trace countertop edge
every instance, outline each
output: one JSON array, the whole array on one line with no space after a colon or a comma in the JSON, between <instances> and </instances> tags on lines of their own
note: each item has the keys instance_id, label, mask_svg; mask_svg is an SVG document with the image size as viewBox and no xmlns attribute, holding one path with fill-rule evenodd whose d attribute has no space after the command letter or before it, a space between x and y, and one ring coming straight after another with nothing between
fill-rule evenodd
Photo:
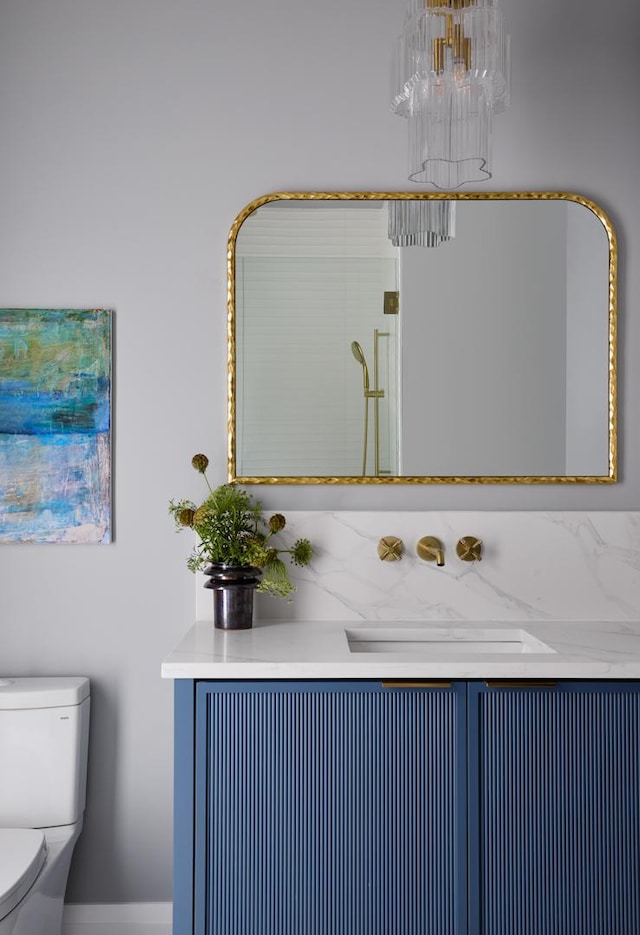
<instances>
[{"instance_id":1,"label":"countertop edge","mask_svg":"<svg viewBox=\"0 0 640 935\"><path fill-rule=\"evenodd\" d=\"M496 652L440 654L436 657L415 658L407 653L352 652L351 630L366 630L365 641L370 640L371 629L433 628L433 621L331 621L270 621L243 631L216 631L210 622L197 620L161 665L161 677L167 679L206 680L383 680L399 679L480 680L485 679L516 680L567 679L640 680L640 621L446 621L450 629L501 630L527 631L526 635L542 644L539 651L529 651L518 654Z\"/></svg>"},{"instance_id":2,"label":"countertop edge","mask_svg":"<svg viewBox=\"0 0 640 935\"><path fill-rule=\"evenodd\" d=\"M437 667L418 663L401 667L389 664L373 670L363 671L363 667L349 663L345 664L309 665L270 665L221 663L188 664L170 663L161 666L161 678L171 680L298 680L380 680L409 678L443 680L473 680L496 679L514 680L567 679L590 679L615 680L640 679L640 664L612 665L603 663L559 662L552 666L545 664L543 668L533 662L525 666L490 664L484 666L479 663L464 667L457 663L439 663Z\"/></svg>"}]
</instances>

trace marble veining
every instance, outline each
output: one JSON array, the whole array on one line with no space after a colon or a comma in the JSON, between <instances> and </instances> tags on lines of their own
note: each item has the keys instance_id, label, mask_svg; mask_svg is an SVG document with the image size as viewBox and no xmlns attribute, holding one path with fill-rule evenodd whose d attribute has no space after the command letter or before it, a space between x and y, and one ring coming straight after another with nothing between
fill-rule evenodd
<instances>
[{"instance_id":1,"label":"marble veining","mask_svg":"<svg viewBox=\"0 0 640 935\"><path fill-rule=\"evenodd\" d=\"M285 509L291 539L307 536L315 546L315 556L310 566L291 570L297 589L290 604L261 594L257 601L257 620L434 621L632 621L640 619L640 512L292 512ZM444 542L446 563L442 569L420 560L415 553L416 542L423 535L436 535ZM483 561L463 564L454 552L457 539L470 534L483 539ZM405 554L400 562L380 562L375 545L383 535L396 535L404 540ZM212 620L212 599L199 575L196 584L196 620Z\"/></svg>"},{"instance_id":2,"label":"marble veining","mask_svg":"<svg viewBox=\"0 0 640 935\"><path fill-rule=\"evenodd\" d=\"M294 620L279 622L262 620L251 630L228 632L214 629L210 621L197 621L163 664L162 673L165 678L210 679L418 679L422 678L459 679L477 678L526 679L635 679L640 678L640 622L604 621L551 621L523 624L518 621L505 621L498 627L491 627L485 622L468 622L465 629L475 629L479 640L498 635L503 639L510 630L515 640L526 637L532 645L541 644L538 651L523 652L493 651L489 645L486 651L463 653L457 648L437 647L411 648L407 653L394 646L391 652L353 652L351 646L360 628L363 641L375 639L375 627L386 635L392 626L401 637L413 628L419 641L422 631L437 630L438 636L446 625L442 620L439 625L398 619L394 624L375 622L357 623L341 620L306 621Z\"/></svg>"},{"instance_id":3,"label":"marble veining","mask_svg":"<svg viewBox=\"0 0 640 935\"><path fill-rule=\"evenodd\" d=\"M297 589L290 603L259 595L254 629L227 634L212 627L212 600L200 575L196 582L196 623L163 665L163 676L170 678L612 678L640 678L640 513L618 512L286 512L291 539L308 536L316 550L310 566L291 569ZM511 653L503 647L492 653L484 647L466 655L458 647L406 653L396 645L393 652L352 652L346 631L376 628L455 628L461 625L477 628L479 638L492 627L524 632L550 650ZM424 535L435 535L445 543L445 567L421 561L414 552L417 541ZM395 534L404 540L405 554L400 562L380 562L375 550L379 537ZM470 534L483 539L483 561L463 564L454 552L457 539Z\"/></svg>"}]
</instances>

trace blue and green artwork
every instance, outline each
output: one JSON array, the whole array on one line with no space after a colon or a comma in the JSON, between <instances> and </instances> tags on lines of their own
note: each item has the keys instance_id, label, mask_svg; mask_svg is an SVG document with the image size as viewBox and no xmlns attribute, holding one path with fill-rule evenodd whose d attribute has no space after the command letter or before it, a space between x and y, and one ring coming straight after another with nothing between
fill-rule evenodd
<instances>
[{"instance_id":1,"label":"blue and green artwork","mask_svg":"<svg viewBox=\"0 0 640 935\"><path fill-rule=\"evenodd\" d=\"M111 400L111 312L101 310L0 309L0 542L106 543L111 541L111 458L110 454Z\"/></svg>"}]
</instances>

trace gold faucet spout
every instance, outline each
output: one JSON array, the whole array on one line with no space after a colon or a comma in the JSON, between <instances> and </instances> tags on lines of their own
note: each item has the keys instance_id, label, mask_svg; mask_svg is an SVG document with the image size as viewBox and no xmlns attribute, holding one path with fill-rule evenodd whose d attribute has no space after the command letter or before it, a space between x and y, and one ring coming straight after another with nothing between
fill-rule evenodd
<instances>
[{"instance_id":1,"label":"gold faucet spout","mask_svg":"<svg viewBox=\"0 0 640 935\"><path fill-rule=\"evenodd\" d=\"M431 562L435 561L437 566L441 567L445 565L444 548L442 543L438 538L431 536L427 536L420 539L417 545L416 550L419 557L425 561Z\"/></svg>"}]
</instances>

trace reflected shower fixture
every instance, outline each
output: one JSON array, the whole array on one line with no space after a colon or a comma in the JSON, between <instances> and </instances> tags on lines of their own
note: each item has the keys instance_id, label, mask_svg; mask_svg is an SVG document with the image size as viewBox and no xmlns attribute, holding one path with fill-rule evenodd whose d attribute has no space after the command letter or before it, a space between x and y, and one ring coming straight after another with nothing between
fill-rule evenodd
<instances>
[{"instance_id":1,"label":"reflected shower fixture","mask_svg":"<svg viewBox=\"0 0 640 935\"><path fill-rule=\"evenodd\" d=\"M368 441L369 407L369 400L374 398L374 420L375 442L374 460L375 464L375 476L380 475L379 454L379 401L385 397L384 390L379 388L378 364L379 348L379 337L390 337L390 332L381 332L375 328L374 333L374 390L370 389L369 372L362 347L358 341L351 341L351 351L356 361L362 366L363 374L364 415L363 430L363 449L362 476L366 476Z\"/></svg>"},{"instance_id":2,"label":"reflected shower fixture","mask_svg":"<svg viewBox=\"0 0 640 935\"><path fill-rule=\"evenodd\" d=\"M360 363L363 369L363 388L366 396L369 390L369 372L363 350L359 342L354 340L351 344L351 350L354 357L358 363Z\"/></svg>"},{"instance_id":3,"label":"reflected shower fixture","mask_svg":"<svg viewBox=\"0 0 640 935\"><path fill-rule=\"evenodd\" d=\"M509 38L503 27L502 11L498 7L498 0L409 0L403 29L395 44L392 71L392 112L407 119L409 138L409 180L430 183L443 190L454 189L467 182L485 181L491 177L490 149L493 115L506 109L509 103Z\"/></svg>"},{"instance_id":4,"label":"reflected shower fixture","mask_svg":"<svg viewBox=\"0 0 640 935\"><path fill-rule=\"evenodd\" d=\"M351 351L356 361L362 366L363 376L364 411L363 434L363 446L362 477L366 476L368 440L369 406L370 391L369 374L365 356L362 347L359 342L354 340L351 344Z\"/></svg>"},{"instance_id":5,"label":"reflected shower fixture","mask_svg":"<svg viewBox=\"0 0 640 935\"><path fill-rule=\"evenodd\" d=\"M388 236L392 244L397 247L419 246L424 247L436 247L451 240L455 235L455 202L450 200L392 200L388 202Z\"/></svg>"}]
</instances>

